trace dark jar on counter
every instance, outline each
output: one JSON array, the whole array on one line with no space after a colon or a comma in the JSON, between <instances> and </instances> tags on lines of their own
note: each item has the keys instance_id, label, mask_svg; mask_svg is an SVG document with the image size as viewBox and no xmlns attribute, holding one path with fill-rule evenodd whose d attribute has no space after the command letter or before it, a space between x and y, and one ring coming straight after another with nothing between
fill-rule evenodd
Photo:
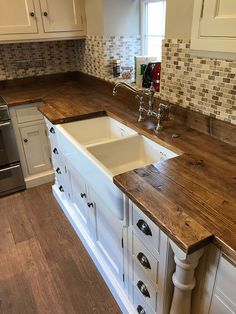
<instances>
[{"instance_id":1,"label":"dark jar on counter","mask_svg":"<svg viewBox=\"0 0 236 314\"><path fill-rule=\"evenodd\" d=\"M113 60L113 76L116 77L120 77L121 73L121 64L120 60L116 59L118 60Z\"/></svg>"}]
</instances>

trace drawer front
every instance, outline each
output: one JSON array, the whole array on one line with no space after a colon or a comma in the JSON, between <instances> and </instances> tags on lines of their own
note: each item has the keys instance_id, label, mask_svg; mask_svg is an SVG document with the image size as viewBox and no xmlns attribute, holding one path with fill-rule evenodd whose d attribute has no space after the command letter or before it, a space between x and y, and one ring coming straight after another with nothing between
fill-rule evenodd
<instances>
[{"instance_id":1,"label":"drawer front","mask_svg":"<svg viewBox=\"0 0 236 314\"><path fill-rule=\"evenodd\" d=\"M147 303L154 312L156 311L157 295L157 287L154 286L143 271L141 270L139 265L134 261L133 260L134 265L133 270L133 283L134 289L136 289L140 298L143 302Z\"/></svg>"},{"instance_id":2,"label":"drawer front","mask_svg":"<svg viewBox=\"0 0 236 314\"><path fill-rule=\"evenodd\" d=\"M132 250L133 260L138 264L139 264L142 269L146 274L149 278L151 280L155 283L157 283L158 273L158 262L157 260L144 245L138 238L134 232L132 232Z\"/></svg>"},{"instance_id":3,"label":"drawer front","mask_svg":"<svg viewBox=\"0 0 236 314\"><path fill-rule=\"evenodd\" d=\"M43 103L34 103L33 105L18 107L15 109L17 121L19 124L29 122L43 120L43 116L38 110L38 106Z\"/></svg>"},{"instance_id":4,"label":"drawer front","mask_svg":"<svg viewBox=\"0 0 236 314\"><path fill-rule=\"evenodd\" d=\"M134 294L134 298L133 305L136 310L138 314L155 314L155 312L151 309L150 308L144 301L142 298L140 298L138 291L137 292L135 288L133 292Z\"/></svg>"},{"instance_id":5,"label":"drawer front","mask_svg":"<svg viewBox=\"0 0 236 314\"><path fill-rule=\"evenodd\" d=\"M133 228L140 238L145 245L149 248L151 247L153 252L153 249L159 253L160 251L160 229L142 212L137 206L133 204L133 208L132 212L133 212L132 218L132 222Z\"/></svg>"}]
</instances>

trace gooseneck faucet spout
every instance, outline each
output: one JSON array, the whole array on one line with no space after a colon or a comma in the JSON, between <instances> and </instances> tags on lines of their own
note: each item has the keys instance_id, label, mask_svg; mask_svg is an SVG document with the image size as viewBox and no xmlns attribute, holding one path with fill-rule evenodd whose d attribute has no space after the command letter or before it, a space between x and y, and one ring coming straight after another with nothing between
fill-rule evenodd
<instances>
[{"instance_id":1,"label":"gooseneck faucet spout","mask_svg":"<svg viewBox=\"0 0 236 314\"><path fill-rule=\"evenodd\" d=\"M142 93L145 91L140 89L141 90L138 90L136 89L130 85L124 82L120 82L118 83L117 83L113 89L113 96L116 96L118 87L122 87L123 86L125 87L134 93L139 94L137 93Z\"/></svg>"},{"instance_id":2,"label":"gooseneck faucet spout","mask_svg":"<svg viewBox=\"0 0 236 314\"><path fill-rule=\"evenodd\" d=\"M113 91L113 96L116 96L118 87L125 87L136 95L136 97L139 101L139 113L138 122L140 122L144 120L144 115L149 116L153 116L157 118L157 124L155 128L155 133L158 134L163 128L161 124L162 119L163 115L163 111L168 109L168 106L163 104L159 104L159 107L157 112L156 113L153 109L154 101L155 89L152 82L149 89L137 89L130 85L124 82L119 82L114 86ZM148 104L146 108L144 101L144 96L148 96Z\"/></svg>"}]
</instances>

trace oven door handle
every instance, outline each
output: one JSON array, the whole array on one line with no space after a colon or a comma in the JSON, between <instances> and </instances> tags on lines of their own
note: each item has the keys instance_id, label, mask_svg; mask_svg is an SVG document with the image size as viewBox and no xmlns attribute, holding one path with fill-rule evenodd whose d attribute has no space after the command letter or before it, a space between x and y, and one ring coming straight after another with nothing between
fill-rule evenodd
<instances>
[{"instance_id":1,"label":"oven door handle","mask_svg":"<svg viewBox=\"0 0 236 314\"><path fill-rule=\"evenodd\" d=\"M11 166L6 168L0 169L0 172L2 172L10 170L17 168L21 167L20 166L19 164L17 165Z\"/></svg>"},{"instance_id":2,"label":"oven door handle","mask_svg":"<svg viewBox=\"0 0 236 314\"><path fill-rule=\"evenodd\" d=\"M8 126L12 123L10 122L3 122L5 123L0 123L0 127Z\"/></svg>"}]
</instances>

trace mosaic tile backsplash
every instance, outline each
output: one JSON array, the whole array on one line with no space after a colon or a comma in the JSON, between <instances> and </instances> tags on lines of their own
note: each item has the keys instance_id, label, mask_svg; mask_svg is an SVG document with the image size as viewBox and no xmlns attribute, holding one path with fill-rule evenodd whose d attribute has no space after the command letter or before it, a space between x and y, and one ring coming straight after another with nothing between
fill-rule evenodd
<instances>
[{"instance_id":1,"label":"mosaic tile backsplash","mask_svg":"<svg viewBox=\"0 0 236 314\"><path fill-rule=\"evenodd\" d=\"M87 36L85 40L81 40L77 42L77 58L78 70L85 73L104 79L108 79L112 78L112 61L115 59L121 59L121 66L128 67L134 67L134 55L140 55L141 51L141 46L140 37L127 36Z\"/></svg>"},{"instance_id":2,"label":"mosaic tile backsplash","mask_svg":"<svg viewBox=\"0 0 236 314\"><path fill-rule=\"evenodd\" d=\"M139 37L95 36L88 36L83 40L75 40L32 43L17 43L0 45L0 80L5 80L24 77L58 73L78 70L96 77L108 80L112 80L112 59L121 59L121 66L134 66L134 55L141 55L141 46ZM235 124L236 124L236 61L231 61L197 57L192 55L190 49L190 41L179 39L167 39L163 41L162 64L162 72L160 97L165 100L178 104L183 107ZM16 62L20 60L31 60L32 63L29 68L19 68ZM38 60L42 60L41 64L37 64Z\"/></svg>"},{"instance_id":3,"label":"mosaic tile backsplash","mask_svg":"<svg viewBox=\"0 0 236 314\"><path fill-rule=\"evenodd\" d=\"M17 78L50 74L73 71L77 71L76 58L76 41L72 40L67 41L38 42L28 43L22 43L6 44L0 45L0 80L7 80ZM29 59L31 63L29 68L19 68L16 62ZM37 64L38 59L42 61L42 64Z\"/></svg>"},{"instance_id":4,"label":"mosaic tile backsplash","mask_svg":"<svg viewBox=\"0 0 236 314\"><path fill-rule=\"evenodd\" d=\"M175 39L167 39L163 41L162 58L162 72L160 98L182 106L218 119L226 121L236 125L236 61L231 61L197 57L192 55L190 51L190 41Z\"/></svg>"}]
</instances>

